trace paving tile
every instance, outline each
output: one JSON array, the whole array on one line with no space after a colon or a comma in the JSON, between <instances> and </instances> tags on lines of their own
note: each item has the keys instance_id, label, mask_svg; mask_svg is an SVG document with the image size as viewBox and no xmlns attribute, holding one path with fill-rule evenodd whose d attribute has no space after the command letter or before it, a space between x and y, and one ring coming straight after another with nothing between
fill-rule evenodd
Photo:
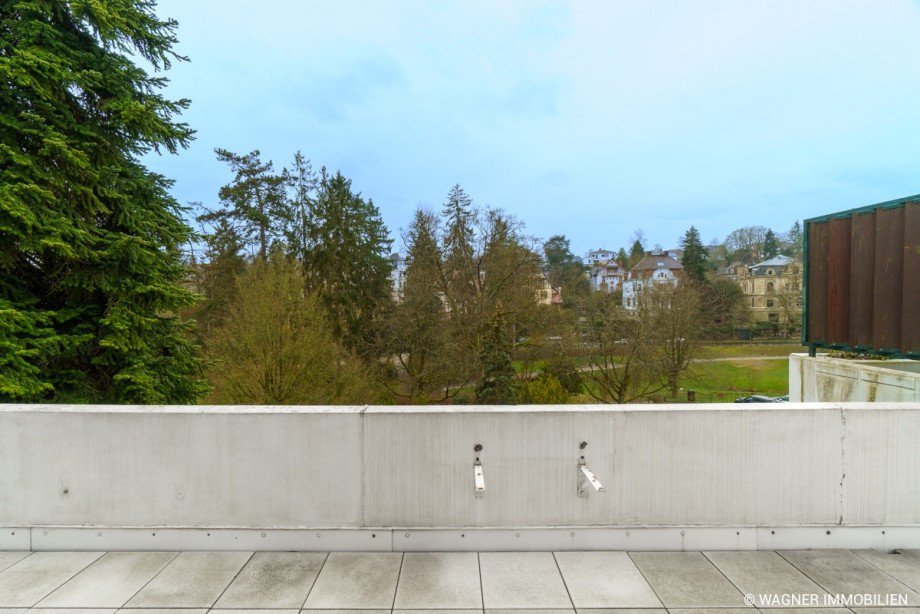
<instances>
[{"instance_id":1,"label":"paving tile","mask_svg":"<svg viewBox=\"0 0 920 614\"><path fill-rule=\"evenodd\" d=\"M294 608L299 610L303 605L326 558L327 553L273 552L261 552L254 555L226 590L215 605L214 609L227 608Z\"/></svg>"},{"instance_id":2,"label":"paving tile","mask_svg":"<svg viewBox=\"0 0 920 614\"><path fill-rule=\"evenodd\" d=\"M28 607L32 606L104 554L100 552L40 552L23 559L0 573L0 607Z\"/></svg>"},{"instance_id":3,"label":"paving tile","mask_svg":"<svg viewBox=\"0 0 920 614\"><path fill-rule=\"evenodd\" d=\"M208 608L194 609L183 609L179 610L170 608L131 608L129 609L120 609L117 613L124 614L208 614Z\"/></svg>"},{"instance_id":4,"label":"paving tile","mask_svg":"<svg viewBox=\"0 0 920 614\"><path fill-rule=\"evenodd\" d=\"M307 612L310 614L390 614L390 609L363 609L359 610L349 609L312 609L308 610L302 610L302 612Z\"/></svg>"},{"instance_id":5,"label":"paving tile","mask_svg":"<svg viewBox=\"0 0 920 614\"><path fill-rule=\"evenodd\" d=\"M32 553L29 552L0 551L0 572L28 556Z\"/></svg>"},{"instance_id":6,"label":"paving tile","mask_svg":"<svg viewBox=\"0 0 920 614\"><path fill-rule=\"evenodd\" d=\"M122 606L178 555L173 552L112 552L104 555L42 600L37 606L47 608L118 608Z\"/></svg>"},{"instance_id":7,"label":"paving tile","mask_svg":"<svg viewBox=\"0 0 920 614\"><path fill-rule=\"evenodd\" d=\"M634 563L625 552L556 552L555 556L570 596L576 608L643 608L662 607L662 603L657 597Z\"/></svg>"},{"instance_id":8,"label":"paving tile","mask_svg":"<svg viewBox=\"0 0 920 614\"><path fill-rule=\"evenodd\" d=\"M5 608L0 608L0 614L25 614L29 610L27 609Z\"/></svg>"},{"instance_id":9,"label":"paving tile","mask_svg":"<svg viewBox=\"0 0 920 614\"><path fill-rule=\"evenodd\" d=\"M118 610L114 608L56 608L52 609L44 608L32 608L27 612L39 614L115 614Z\"/></svg>"},{"instance_id":10,"label":"paving tile","mask_svg":"<svg viewBox=\"0 0 920 614\"><path fill-rule=\"evenodd\" d=\"M357 609L392 608L402 557L401 553L366 553L336 552L330 554L311 591L304 607L308 609Z\"/></svg>"},{"instance_id":11,"label":"paving tile","mask_svg":"<svg viewBox=\"0 0 920 614\"><path fill-rule=\"evenodd\" d=\"M126 604L126 608L196 608L211 607L253 554L249 552L183 552L171 562Z\"/></svg>"},{"instance_id":12,"label":"paving tile","mask_svg":"<svg viewBox=\"0 0 920 614\"><path fill-rule=\"evenodd\" d=\"M899 554L879 551L857 551L856 554L908 586L915 591L920 592L920 552L914 551L907 551Z\"/></svg>"},{"instance_id":13,"label":"paving tile","mask_svg":"<svg viewBox=\"0 0 920 614\"><path fill-rule=\"evenodd\" d=\"M743 608L673 608L666 610L671 614L756 614L757 610L752 608L748 608ZM773 610L769 610L771 614L775 614Z\"/></svg>"},{"instance_id":14,"label":"paving tile","mask_svg":"<svg viewBox=\"0 0 920 614\"><path fill-rule=\"evenodd\" d=\"M394 608L413 609L482 609L482 594L479 577L479 562L477 552L451 553L428 553L421 552L404 554Z\"/></svg>"},{"instance_id":15,"label":"paving tile","mask_svg":"<svg viewBox=\"0 0 920 614\"><path fill-rule=\"evenodd\" d=\"M710 561L698 552L641 552L629 554L666 608L745 607L742 593L735 588Z\"/></svg>"},{"instance_id":16,"label":"paving tile","mask_svg":"<svg viewBox=\"0 0 920 614\"><path fill-rule=\"evenodd\" d=\"M548 552L492 552L479 554L483 596L486 608L490 609L521 608L555 608L572 609L573 607L552 553Z\"/></svg>"},{"instance_id":17,"label":"paving tile","mask_svg":"<svg viewBox=\"0 0 920 614\"><path fill-rule=\"evenodd\" d=\"M482 609L476 608L478 609L394 609L392 614L472 614L482 612ZM516 610L517 614L520 614L524 611ZM315 611L310 610L310 614L314 614ZM368 611L362 611L361 614L363 614ZM356 614L353 610L351 614Z\"/></svg>"},{"instance_id":18,"label":"paving tile","mask_svg":"<svg viewBox=\"0 0 920 614\"><path fill-rule=\"evenodd\" d=\"M920 607L881 607L863 608L855 607L851 610L856 614L920 614Z\"/></svg>"},{"instance_id":19,"label":"paving tile","mask_svg":"<svg viewBox=\"0 0 920 614\"><path fill-rule=\"evenodd\" d=\"M300 612L299 608L289 609L274 609L270 608L264 609L220 609L214 608L209 610L209 614L297 614ZM176 612L173 614L184 614L185 610L181 612Z\"/></svg>"},{"instance_id":20,"label":"paving tile","mask_svg":"<svg viewBox=\"0 0 920 614\"><path fill-rule=\"evenodd\" d=\"M769 614L843 614L852 612L847 608L826 608L817 607L813 608L775 608L760 610Z\"/></svg>"},{"instance_id":21,"label":"paving tile","mask_svg":"<svg viewBox=\"0 0 920 614\"><path fill-rule=\"evenodd\" d=\"M828 592L833 595L867 594L878 595L902 594L906 596L906 605L913 606L920 605L920 595L912 591L877 567L854 553L844 550L817 550L815 551L782 551L781 555Z\"/></svg>"},{"instance_id":22,"label":"paving tile","mask_svg":"<svg viewBox=\"0 0 920 614\"><path fill-rule=\"evenodd\" d=\"M668 610L661 608L645 608L641 609L631 608L577 608L577 614L667 614ZM749 610L745 610L745 614L751 614Z\"/></svg>"},{"instance_id":23,"label":"paving tile","mask_svg":"<svg viewBox=\"0 0 920 614\"><path fill-rule=\"evenodd\" d=\"M717 551L704 554L729 580L742 594L754 596L754 606L759 608L763 607L778 608L801 605L812 600L823 604L827 593L804 574L776 553L767 551ZM798 602L782 602L782 598L799 598Z\"/></svg>"},{"instance_id":24,"label":"paving tile","mask_svg":"<svg viewBox=\"0 0 920 614\"><path fill-rule=\"evenodd\" d=\"M575 609L543 609L525 608L523 609L514 608L510 609L484 609L485 614L575 614Z\"/></svg>"}]
</instances>

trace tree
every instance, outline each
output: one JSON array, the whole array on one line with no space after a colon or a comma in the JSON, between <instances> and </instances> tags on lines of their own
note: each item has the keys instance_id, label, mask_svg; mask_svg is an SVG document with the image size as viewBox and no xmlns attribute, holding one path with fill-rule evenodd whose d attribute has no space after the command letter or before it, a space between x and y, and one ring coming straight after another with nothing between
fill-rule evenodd
<instances>
[{"instance_id":1,"label":"tree","mask_svg":"<svg viewBox=\"0 0 920 614\"><path fill-rule=\"evenodd\" d=\"M206 247L205 254L205 261L199 264L200 274L200 285L198 289L206 299L194 313L199 329L206 333L214 327L222 324L236 295L237 279L245 272L247 263L243 253L244 243L228 220L222 218L217 223L212 233L205 236Z\"/></svg>"},{"instance_id":2,"label":"tree","mask_svg":"<svg viewBox=\"0 0 920 614\"><path fill-rule=\"evenodd\" d=\"M184 57L175 54L175 21L157 17L150 1L126 0L115 3L9 0L0 5L0 276L0 399L130 403L192 403L204 390L196 348L188 341L188 324L175 315L195 302L195 295L178 285L186 274L180 251L191 231L182 220L183 208L168 194L172 182L148 170L139 159L152 151L173 153L189 144L194 132L175 118L189 105L187 100L169 100L161 92L167 80L143 69L132 61L140 57L159 74Z\"/></svg>"},{"instance_id":3,"label":"tree","mask_svg":"<svg viewBox=\"0 0 920 614\"><path fill-rule=\"evenodd\" d=\"M439 224L434 212L418 209L404 239L406 247L406 273L402 300L393 306L388 315L382 341L381 355L393 357L398 366L396 395L414 402L427 403L433 401L444 401L454 396L462 385L468 381L469 372L467 363L460 359L454 340L448 334L446 325L447 313L441 291L443 270L443 263L438 243Z\"/></svg>"},{"instance_id":4,"label":"tree","mask_svg":"<svg viewBox=\"0 0 920 614\"><path fill-rule=\"evenodd\" d=\"M228 221L235 226L247 245L257 245L260 258L266 258L272 239L281 237L291 220L284 193L285 177L275 173L273 162L262 162L260 151L256 150L244 155L235 154L227 150L218 148L215 152L219 161L228 163L234 174L233 180L218 190L222 208L199 216L199 221L205 222Z\"/></svg>"},{"instance_id":5,"label":"tree","mask_svg":"<svg viewBox=\"0 0 920 614\"><path fill-rule=\"evenodd\" d=\"M681 263L685 272L691 281L698 283L702 283L705 279L709 265L707 249L703 245L698 230L692 225L687 231L681 241L681 245L683 252Z\"/></svg>"},{"instance_id":6,"label":"tree","mask_svg":"<svg viewBox=\"0 0 920 614\"><path fill-rule=\"evenodd\" d=\"M392 243L379 211L372 201L363 199L360 194L352 191L351 181L338 172L331 176L323 167L319 177L318 192L308 224L302 263L307 289L317 296L326 309L337 337L343 341L346 347L366 356L373 345L373 337L382 312L391 298L389 249Z\"/></svg>"},{"instance_id":7,"label":"tree","mask_svg":"<svg viewBox=\"0 0 920 614\"><path fill-rule=\"evenodd\" d=\"M627 268L631 268L634 266L645 257L645 249L641 241L638 237L633 243L630 251Z\"/></svg>"},{"instance_id":8,"label":"tree","mask_svg":"<svg viewBox=\"0 0 920 614\"><path fill-rule=\"evenodd\" d=\"M783 252L785 255L801 261L803 257L803 234L800 222L796 220L787 234L785 239Z\"/></svg>"},{"instance_id":9,"label":"tree","mask_svg":"<svg viewBox=\"0 0 920 614\"><path fill-rule=\"evenodd\" d=\"M474 225L476 221L476 214L472 207L472 200L458 184L452 187L443 208L442 214L445 220L445 230L443 240L444 265L446 273L444 291L451 313L455 317L462 317L470 315L474 308L475 296L479 292L481 280L476 269L474 254Z\"/></svg>"},{"instance_id":10,"label":"tree","mask_svg":"<svg viewBox=\"0 0 920 614\"><path fill-rule=\"evenodd\" d=\"M765 234L762 246L762 257L764 260L773 258L779 254L779 244L776 236L772 229L768 229Z\"/></svg>"},{"instance_id":11,"label":"tree","mask_svg":"<svg viewBox=\"0 0 920 614\"><path fill-rule=\"evenodd\" d=\"M505 321L500 305L490 320L488 332L484 335L480 356L483 372L476 389L476 401L481 404L515 404L517 400L517 393L515 387L515 373L511 360L510 352L511 346L505 331Z\"/></svg>"},{"instance_id":12,"label":"tree","mask_svg":"<svg viewBox=\"0 0 920 614\"><path fill-rule=\"evenodd\" d=\"M702 327L708 336L731 336L737 328L747 325L750 320L749 308L745 299L745 295L737 281L723 276L714 276L707 279L703 287L700 303Z\"/></svg>"},{"instance_id":13,"label":"tree","mask_svg":"<svg viewBox=\"0 0 920 614\"><path fill-rule=\"evenodd\" d=\"M651 355L656 364L654 371L663 378L672 398L677 397L680 374L687 369L699 350L701 331L700 286L684 283L678 285L664 284L653 285L639 295L640 303L638 317L649 320L649 327L653 348Z\"/></svg>"},{"instance_id":14,"label":"tree","mask_svg":"<svg viewBox=\"0 0 920 614\"><path fill-rule=\"evenodd\" d=\"M306 253L309 247L309 236L310 230L314 224L314 212L316 201L316 191L318 187L318 179L312 168L311 162L298 151L295 155L291 169L284 169L282 174L288 190L286 216L288 224L284 231L288 252L303 260L307 257Z\"/></svg>"},{"instance_id":15,"label":"tree","mask_svg":"<svg viewBox=\"0 0 920 614\"><path fill-rule=\"evenodd\" d=\"M620 266L624 269L627 269L629 264L629 257L622 246L618 251L615 259Z\"/></svg>"},{"instance_id":16,"label":"tree","mask_svg":"<svg viewBox=\"0 0 920 614\"><path fill-rule=\"evenodd\" d=\"M590 290L590 286L582 261L571 252L569 240L563 235L553 235L543 245L544 260L546 267L547 278L552 288L562 288L564 300L567 304L575 303L579 298L584 298Z\"/></svg>"},{"instance_id":17,"label":"tree","mask_svg":"<svg viewBox=\"0 0 920 614\"><path fill-rule=\"evenodd\" d=\"M732 262L741 262L742 264L751 265L762 260L761 256L763 243L768 229L762 226L752 226L750 227L743 227L735 230L726 237L725 246L731 256Z\"/></svg>"},{"instance_id":18,"label":"tree","mask_svg":"<svg viewBox=\"0 0 920 614\"><path fill-rule=\"evenodd\" d=\"M368 371L340 345L318 297L304 293L303 280L297 264L274 249L267 260L258 259L239 280L237 292L224 325L215 331L207 346L212 366L207 375L213 389L209 400L216 403L273 405L294 404L370 403L376 399L374 388L368 381Z\"/></svg>"}]
</instances>

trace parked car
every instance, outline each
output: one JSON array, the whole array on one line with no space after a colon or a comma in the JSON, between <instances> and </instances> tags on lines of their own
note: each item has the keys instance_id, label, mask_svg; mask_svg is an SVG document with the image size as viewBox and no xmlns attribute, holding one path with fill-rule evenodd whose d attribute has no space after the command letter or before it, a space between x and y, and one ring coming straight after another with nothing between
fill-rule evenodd
<instances>
[{"instance_id":1,"label":"parked car","mask_svg":"<svg viewBox=\"0 0 920 614\"><path fill-rule=\"evenodd\" d=\"M763 395L750 395L752 396L737 398L734 403L769 403L788 402L789 399L788 395L774 397Z\"/></svg>"}]
</instances>

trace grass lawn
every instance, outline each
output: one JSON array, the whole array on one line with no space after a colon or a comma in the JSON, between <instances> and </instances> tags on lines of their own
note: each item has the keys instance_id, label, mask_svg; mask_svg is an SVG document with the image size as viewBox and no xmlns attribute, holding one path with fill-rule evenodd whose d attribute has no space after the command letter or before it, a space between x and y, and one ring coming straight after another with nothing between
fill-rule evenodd
<instances>
[{"instance_id":1,"label":"grass lawn","mask_svg":"<svg viewBox=\"0 0 920 614\"><path fill-rule=\"evenodd\" d=\"M702 347L698 357L702 359L709 358L722 358L768 356L787 356L791 353L807 351L805 347L798 343L779 344L752 344L706 345Z\"/></svg>"},{"instance_id":2,"label":"grass lawn","mask_svg":"<svg viewBox=\"0 0 920 614\"><path fill-rule=\"evenodd\" d=\"M680 385L683 389L679 395L686 400L686 390L696 390L696 402L732 402L738 397L759 394L771 396L780 396L788 393L788 360L773 360L720 361L692 363L681 379Z\"/></svg>"}]
</instances>

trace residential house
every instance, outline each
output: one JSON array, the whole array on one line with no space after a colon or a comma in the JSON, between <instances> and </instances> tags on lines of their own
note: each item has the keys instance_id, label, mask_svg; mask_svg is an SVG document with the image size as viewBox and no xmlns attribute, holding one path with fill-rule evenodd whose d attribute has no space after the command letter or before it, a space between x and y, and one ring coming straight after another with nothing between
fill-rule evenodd
<instances>
[{"instance_id":1,"label":"residential house","mask_svg":"<svg viewBox=\"0 0 920 614\"><path fill-rule=\"evenodd\" d=\"M800 326L802 309L802 268L800 263L792 258L780 255L746 268L738 280L749 306L753 323L771 323L791 333Z\"/></svg>"},{"instance_id":2,"label":"residential house","mask_svg":"<svg viewBox=\"0 0 920 614\"><path fill-rule=\"evenodd\" d=\"M392 295L394 301L399 302L402 300L406 276L406 258L398 253L392 253L389 258L391 265L390 279Z\"/></svg>"},{"instance_id":3,"label":"residential house","mask_svg":"<svg viewBox=\"0 0 920 614\"><path fill-rule=\"evenodd\" d=\"M654 252L648 253L628 271L626 280L622 283L623 291L622 303L624 308L631 310L637 309L639 296L643 291L652 285L663 284L669 284L676 285L681 277L683 268L680 262L666 251Z\"/></svg>"},{"instance_id":4,"label":"residential house","mask_svg":"<svg viewBox=\"0 0 920 614\"><path fill-rule=\"evenodd\" d=\"M586 267L592 267L601 265L612 260L616 257L616 253L610 250L604 249L598 249L590 250L583 259L583 262Z\"/></svg>"},{"instance_id":5,"label":"residential house","mask_svg":"<svg viewBox=\"0 0 920 614\"><path fill-rule=\"evenodd\" d=\"M620 287L626 276L626 272L615 259L611 260L592 266L588 273L592 291L599 291L611 293Z\"/></svg>"}]
</instances>

